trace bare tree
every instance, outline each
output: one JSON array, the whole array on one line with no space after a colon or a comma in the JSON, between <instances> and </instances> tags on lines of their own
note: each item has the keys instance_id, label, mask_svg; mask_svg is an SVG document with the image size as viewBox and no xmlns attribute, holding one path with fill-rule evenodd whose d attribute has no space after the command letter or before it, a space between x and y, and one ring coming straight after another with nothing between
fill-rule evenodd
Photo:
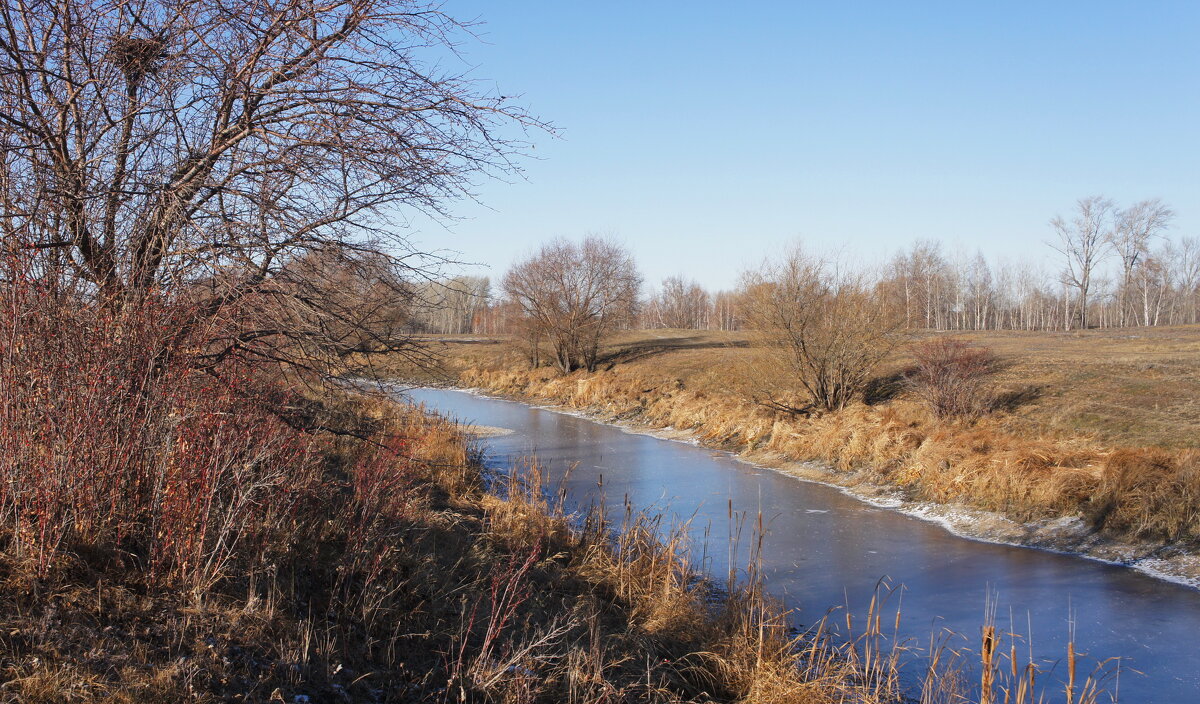
<instances>
[{"instance_id":1,"label":"bare tree","mask_svg":"<svg viewBox=\"0 0 1200 704\"><path fill-rule=\"evenodd\" d=\"M1161 249L1147 253L1141 258L1131 274L1130 286L1141 302L1141 325L1150 326L1158 324L1165 300L1172 285L1171 276L1173 272L1167 264L1173 254L1169 246L1165 245Z\"/></svg>"},{"instance_id":2,"label":"bare tree","mask_svg":"<svg viewBox=\"0 0 1200 704\"><path fill-rule=\"evenodd\" d=\"M1195 239L1167 237L1164 231L1171 214L1159 201L1146 201L1121 212L1122 220L1114 223L1112 203L1084 202L1086 213L1070 223L1054 219L1063 232L1063 241L1054 244L1059 251L1070 252L1066 269L1057 276L1043 269L1040 262L1023 261L994 264L982 256L945 258L933 242L918 242L890 258L872 292L880 303L902 311L907 329L1004 329L1041 330L1070 328L1080 323L1085 310L1089 326L1174 324L1197 321L1200 314L1200 259ZM1116 242L1149 243L1126 246L1120 265L1105 258ZM1086 285L1086 301L1081 294L1080 285Z\"/></svg>"},{"instance_id":3,"label":"bare tree","mask_svg":"<svg viewBox=\"0 0 1200 704\"><path fill-rule=\"evenodd\" d=\"M428 281L419 286L411 322L414 329L441 334L458 334L474 332L477 319L488 304L490 293L490 282L487 277L469 276L460 276L445 280Z\"/></svg>"},{"instance_id":4,"label":"bare tree","mask_svg":"<svg viewBox=\"0 0 1200 704\"><path fill-rule=\"evenodd\" d=\"M877 299L873 287L860 275L849 274L796 248L780 261L765 263L759 271L749 272L743 278L742 306L748 327L761 335L763 354L752 371L758 394L765 405L791 412L805 412L812 407L828 411L842 409L861 393L877 366L897 343L897 333L904 323L903 311ZM807 405L800 405L797 396L805 396Z\"/></svg>"},{"instance_id":5,"label":"bare tree","mask_svg":"<svg viewBox=\"0 0 1200 704\"><path fill-rule=\"evenodd\" d=\"M427 351L411 344L405 328L412 311L411 284L398 274L386 255L357 252L350 256L337 249L313 250L285 261L273 275L270 284L235 306L225 306L224 315L206 320L202 340L208 344L198 359L210 369L230 355L246 354L317 372L334 374L352 370L357 357L370 357L380 353L399 350L412 362L429 363ZM180 293L178 299L193 304L183 308L190 312L209 304L211 290L205 286L193 286ZM268 337L270 345L255 345L259 337Z\"/></svg>"},{"instance_id":6,"label":"bare tree","mask_svg":"<svg viewBox=\"0 0 1200 704\"><path fill-rule=\"evenodd\" d=\"M1088 297L1092 287L1092 279L1096 266L1104 257L1109 246L1115 202L1099 195L1078 199L1076 206L1076 214L1069 223L1060 216L1053 217L1050 223L1058 235L1059 241L1050 245L1065 257L1066 261L1062 274L1063 283L1076 289L1078 293L1078 310L1081 327L1085 329L1089 326L1088 309ZM1069 329L1070 324L1068 319L1064 325Z\"/></svg>"},{"instance_id":7,"label":"bare tree","mask_svg":"<svg viewBox=\"0 0 1200 704\"><path fill-rule=\"evenodd\" d=\"M950 267L942 255L940 245L926 239L913 244L908 252L897 253L890 263L889 280L881 283L887 294L903 301L906 326L910 328L921 327L937 330L945 327L950 307L944 298L949 287Z\"/></svg>"},{"instance_id":8,"label":"bare tree","mask_svg":"<svg viewBox=\"0 0 1200 704\"><path fill-rule=\"evenodd\" d=\"M1127 294L1133 284L1134 270L1149 251L1151 240L1158 235L1169 226L1174 216L1173 211L1158 199L1150 199L1141 201L1116 213L1115 224L1109 236L1111 246L1120 258L1122 266L1122 278L1121 287L1118 293L1118 316L1120 325L1124 326L1128 323Z\"/></svg>"},{"instance_id":9,"label":"bare tree","mask_svg":"<svg viewBox=\"0 0 1200 704\"><path fill-rule=\"evenodd\" d=\"M737 302L737 293L728 291L717 291L711 298L710 328L723 331L732 331L740 329L741 322L739 316Z\"/></svg>"},{"instance_id":10,"label":"bare tree","mask_svg":"<svg viewBox=\"0 0 1200 704\"><path fill-rule=\"evenodd\" d=\"M1178 302L1176 306L1179 312L1179 322L1194 323L1200 322L1200 238L1184 237L1173 252L1171 259L1173 272L1172 276L1176 283Z\"/></svg>"},{"instance_id":11,"label":"bare tree","mask_svg":"<svg viewBox=\"0 0 1200 704\"><path fill-rule=\"evenodd\" d=\"M964 323L959 326L960 329L983 329L987 327L994 303L995 289L991 269L981 253L977 253L969 264L963 267L965 270L962 277L966 295L961 315L965 317Z\"/></svg>"},{"instance_id":12,"label":"bare tree","mask_svg":"<svg viewBox=\"0 0 1200 704\"><path fill-rule=\"evenodd\" d=\"M506 295L520 306L524 319L524 335L530 345L530 360L537 366L543 340L550 345L553 364L565 374L579 368L595 369L602 340L615 329L633 318L641 279L632 255L614 242L595 236L588 236L579 244L561 238L544 246L534 255L514 266L505 276L503 286Z\"/></svg>"},{"instance_id":13,"label":"bare tree","mask_svg":"<svg viewBox=\"0 0 1200 704\"><path fill-rule=\"evenodd\" d=\"M423 261L391 222L399 205L440 212L445 198L465 194L474 174L512 168L509 158L521 147L499 137L505 126L535 124L504 97L483 92L472 83L435 67L463 27L430 3L406 0L338 0L320 5L303 0L219 2L215 0L145 0L109 3L92 0L2 0L0 40L0 231L6 243L43 253L42 266L84 281L95 301L111 309L137 304L151 296L204 295L178 329L183 336L215 319L252 321L237 310L278 311L286 320L309 319L309 343L344 309L307 295L291 276L311 254L382 286ZM262 321L221 335L217 356L256 350L277 358L277 350L263 348L284 333L283 320ZM377 336L379 350L395 347L385 336Z\"/></svg>"}]
</instances>

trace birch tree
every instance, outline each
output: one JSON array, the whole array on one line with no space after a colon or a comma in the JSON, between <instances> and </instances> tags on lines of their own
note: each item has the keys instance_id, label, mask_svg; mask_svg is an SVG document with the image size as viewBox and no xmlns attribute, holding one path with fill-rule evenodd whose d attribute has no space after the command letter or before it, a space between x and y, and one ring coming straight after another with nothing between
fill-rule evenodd
<instances>
[{"instance_id":1,"label":"birch tree","mask_svg":"<svg viewBox=\"0 0 1200 704\"><path fill-rule=\"evenodd\" d=\"M1093 282L1093 276L1097 266L1107 254L1111 239L1112 221L1115 205L1113 201L1102 196L1090 196L1077 200L1075 214L1069 222L1060 216L1055 217L1049 222L1059 238L1051 246L1066 258L1061 274L1064 285L1075 289L1077 293L1078 313L1081 327L1085 329L1089 326L1088 305ZM1069 329L1071 316L1066 315L1064 325Z\"/></svg>"},{"instance_id":2,"label":"birch tree","mask_svg":"<svg viewBox=\"0 0 1200 704\"><path fill-rule=\"evenodd\" d=\"M1158 199L1142 200L1129 207L1116 212L1115 224L1109 236L1109 242L1121 261L1122 269L1122 277L1121 286L1118 292L1118 316L1120 326L1128 325L1128 306L1127 295L1133 284L1134 272L1139 263L1148 255L1152 239L1168 228L1174 216L1173 211Z\"/></svg>"}]
</instances>

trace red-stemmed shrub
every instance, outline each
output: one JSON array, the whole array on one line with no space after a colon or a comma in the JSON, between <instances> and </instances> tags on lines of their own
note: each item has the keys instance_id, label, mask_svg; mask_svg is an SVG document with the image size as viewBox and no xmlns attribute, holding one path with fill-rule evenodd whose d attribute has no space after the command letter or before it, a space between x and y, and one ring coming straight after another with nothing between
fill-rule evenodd
<instances>
[{"instance_id":1,"label":"red-stemmed shrub","mask_svg":"<svg viewBox=\"0 0 1200 704\"><path fill-rule=\"evenodd\" d=\"M191 312L180 303L156 297L134 305L105 305L34 269L29 258L12 252L0 256L0 525L8 553L44 577L67 555L85 547L131 558L153 584L183 584L202 591L229 574L250 572L294 543L302 525L321 523L319 517L300 514L322 490L326 439L289 426L275 411L288 404L288 393L264 370L232 357L215 367L195 359L203 342L177 334ZM322 504L324 512L357 510L343 502ZM382 481L379 468L369 468L360 483Z\"/></svg>"}]
</instances>

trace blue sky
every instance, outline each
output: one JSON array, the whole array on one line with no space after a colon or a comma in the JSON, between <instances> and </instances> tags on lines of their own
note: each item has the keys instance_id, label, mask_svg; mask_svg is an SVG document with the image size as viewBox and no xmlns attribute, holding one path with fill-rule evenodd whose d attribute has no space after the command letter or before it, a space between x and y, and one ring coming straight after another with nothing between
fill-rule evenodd
<instances>
[{"instance_id":1,"label":"blue sky","mask_svg":"<svg viewBox=\"0 0 1200 704\"><path fill-rule=\"evenodd\" d=\"M539 134L523 180L480 182L479 201L453 204L458 221L440 224L414 217L414 239L426 246L453 249L497 279L512 262L552 237L609 234L632 248L650 285L679 272L714 288L732 287L740 271L794 241L868 260L882 259L920 237L941 240L948 250L1053 266L1048 218L1068 211L1077 197L1100 193L1124 202L1160 196L1178 212L1174 234L1200 234L1200 2L1003 2L649 3L488 2L449 0L444 8L457 18L479 18L481 41L463 46L472 76L506 94L520 94L522 105L562 130L557 138Z\"/></svg>"}]
</instances>

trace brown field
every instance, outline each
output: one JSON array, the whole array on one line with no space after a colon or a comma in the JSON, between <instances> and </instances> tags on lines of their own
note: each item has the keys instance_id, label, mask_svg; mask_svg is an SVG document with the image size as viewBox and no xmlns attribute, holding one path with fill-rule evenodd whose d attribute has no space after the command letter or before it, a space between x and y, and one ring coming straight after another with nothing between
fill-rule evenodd
<instances>
[{"instance_id":1,"label":"brown field","mask_svg":"<svg viewBox=\"0 0 1200 704\"><path fill-rule=\"evenodd\" d=\"M1001 361L996 383L1007 400L1009 420L1037 432L1089 437L1102 444L1179 449L1200 447L1200 325L1164 328L1133 328L1080 332L968 332L954 336L990 347ZM608 343L603 367L678 379L689 388L716 394L738 393L740 382L731 371L746 354L751 338L741 333L686 330L625 331ZM502 339L473 336L445 336L434 338L452 374L467 368L488 368L523 363ZM903 349L878 372L881 379L897 373L912 362Z\"/></svg>"}]
</instances>

